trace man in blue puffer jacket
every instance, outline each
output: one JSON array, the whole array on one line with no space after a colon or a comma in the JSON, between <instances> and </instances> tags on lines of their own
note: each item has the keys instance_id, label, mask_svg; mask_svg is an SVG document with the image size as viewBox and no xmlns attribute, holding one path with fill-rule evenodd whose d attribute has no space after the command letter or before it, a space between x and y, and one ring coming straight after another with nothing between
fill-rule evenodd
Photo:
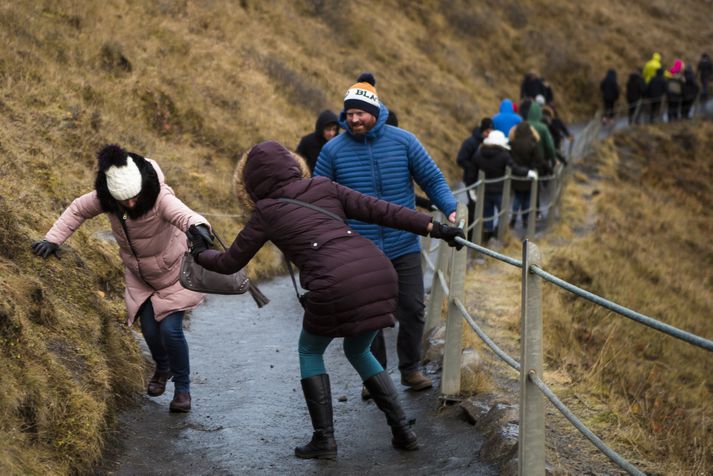
<instances>
[{"instance_id":1,"label":"man in blue puffer jacket","mask_svg":"<svg viewBox=\"0 0 713 476\"><path fill-rule=\"evenodd\" d=\"M327 142L320 153L313 176L325 176L338 183L366 194L410 208L415 208L414 180L433 202L454 223L457 203L441 172L413 133L386 124L390 111L379 101L375 87L375 79L371 73L363 73L345 94L344 109L339 116L339 124L347 132ZM399 300L396 315L399 325L397 348L402 384L414 390L422 390L432 386L431 380L424 376L419 368L421 357L421 344L424 326L424 299L423 276L420 261L420 242L416 235L404 231L351 220L350 225L360 234L372 240L392 262L399 279ZM372 346L372 352L386 369L386 353L382 334L378 334ZM368 394L362 393L363 398L368 398Z\"/></svg>"}]
</instances>

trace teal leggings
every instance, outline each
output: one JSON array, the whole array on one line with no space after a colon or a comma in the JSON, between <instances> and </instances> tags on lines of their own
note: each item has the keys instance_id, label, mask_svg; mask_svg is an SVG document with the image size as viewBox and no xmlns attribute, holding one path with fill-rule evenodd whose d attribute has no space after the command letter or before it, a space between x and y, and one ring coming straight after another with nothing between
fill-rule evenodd
<instances>
[{"instance_id":1,"label":"teal leggings","mask_svg":"<svg viewBox=\"0 0 713 476\"><path fill-rule=\"evenodd\" d=\"M363 381L385 370L371 353L370 346L378 331L370 331L353 336L344 337L343 347L345 355L351 364L359 374ZM301 377L303 379L327 373L324 363L323 355L326 349L333 339L332 337L317 336L309 333L303 329L300 336L298 348Z\"/></svg>"}]
</instances>

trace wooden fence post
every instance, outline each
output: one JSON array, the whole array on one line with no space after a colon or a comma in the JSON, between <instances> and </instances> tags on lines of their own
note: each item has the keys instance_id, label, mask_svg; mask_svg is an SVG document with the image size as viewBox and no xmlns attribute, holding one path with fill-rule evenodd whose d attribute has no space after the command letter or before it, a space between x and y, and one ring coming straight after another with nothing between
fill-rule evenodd
<instances>
[{"instance_id":1,"label":"wooden fence post","mask_svg":"<svg viewBox=\"0 0 713 476\"><path fill-rule=\"evenodd\" d=\"M426 320L423 338L425 339L430 331L440 323L441 315L442 305L446 295L439 278L439 273L445 277L447 272L450 254L450 248L442 241L438 248L438 252L433 273L433 279L428 303L426 309Z\"/></svg>"},{"instance_id":2,"label":"wooden fence post","mask_svg":"<svg viewBox=\"0 0 713 476\"><path fill-rule=\"evenodd\" d=\"M512 178L511 169L510 167L506 167L500 210L500 218L498 221L498 229L497 238L500 242L504 242L509 228L510 199Z\"/></svg>"},{"instance_id":3,"label":"wooden fence post","mask_svg":"<svg viewBox=\"0 0 713 476\"><path fill-rule=\"evenodd\" d=\"M537 201L539 192L539 179L531 180L530 200L530 204L528 218L528 222L526 234L526 238L530 238L534 237L535 233L538 209L537 205Z\"/></svg>"},{"instance_id":4,"label":"wooden fence post","mask_svg":"<svg viewBox=\"0 0 713 476\"><path fill-rule=\"evenodd\" d=\"M535 372L541 379L543 364L541 298L541 278L529 272L530 265L540 265L541 257L538 248L527 240L523 241L522 277L520 387L520 410L518 456L518 475L545 475L545 447L544 396L534 383L529 380L528 373Z\"/></svg>"},{"instance_id":5,"label":"wooden fence post","mask_svg":"<svg viewBox=\"0 0 713 476\"><path fill-rule=\"evenodd\" d=\"M482 242L484 201L485 189L485 173L481 170L478 175L478 180L479 184L475 189L477 193L475 211L474 216L474 220L477 224L474 229L472 242L481 246Z\"/></svg>"},{"instance_id":6,"label":"wooden fence post","mask_svg":"<svg viewBox=\"0 0 713 476\"><path fill-rule=\"evenodd\" d=\"M426 255L430 260L431 240L430 234L426 236L421 238L421 249L422 247L421 263L422 271L425 272L428 267L428 262L426 259ZM438 212L432 210L430 213L434 220L438 219Z\"/></svg>"},{"instance_id":7,"label":"wooden fence post","mask_svg":"<svg viewBox=\"0 0 713 476\"><path fill-rule=\"evenodd\" d=\"M446 323L445 342L443 361L443 368L441 384L441 393L446 396L456 396L460 393L461 377L462 337L463 317L460 311L454 304L456 297L462 304L464 300L464 290L467 265L467 248L463 247L460 251L453 251L449 284L448 307ZM467 207L461 203L458 203L457 218L456 223L463 219L467 225Z\"/></svg>"}]
</instances>

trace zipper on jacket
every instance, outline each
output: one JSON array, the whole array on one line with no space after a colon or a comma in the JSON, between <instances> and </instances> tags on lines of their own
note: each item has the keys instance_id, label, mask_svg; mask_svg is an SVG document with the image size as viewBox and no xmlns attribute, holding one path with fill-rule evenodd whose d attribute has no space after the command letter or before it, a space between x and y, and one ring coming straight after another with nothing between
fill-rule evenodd
<instances>
[{"instance_id":1,"label":"zipper on jacket","mask_svg":"<svg viewBox=\"0 0 713 476\"><path fill-rule=\"evenodd\" d=\"M127 215L125 211L123 214L117 214L119 220L125 235L126 240L133 255L137 262L137 268L139 273L139 277L150 287L155 291L157 290L150 284L148 282L143 275L141 268L140 261L129 236L128 229L126 223Z\"/></svg>"},{"instance_id":2,"label":"zipper on jacket","mask_svg":"<svg viewBox=\"0 0 713 476\"><path fill-rule=\"evenodd\" d=\"M372 178L374 185L377 198L383 199L383 193L381 179L377 180L376 173L377 168L373 157L372 148L372 143L369 142L365 136L364 138L365 144L368 151L371 168ZM383 227L377 224L378 228L379 243L381 244L380 249L383 251L385 248L385 242L384 238Z\"/></svg>"}]
</instances>

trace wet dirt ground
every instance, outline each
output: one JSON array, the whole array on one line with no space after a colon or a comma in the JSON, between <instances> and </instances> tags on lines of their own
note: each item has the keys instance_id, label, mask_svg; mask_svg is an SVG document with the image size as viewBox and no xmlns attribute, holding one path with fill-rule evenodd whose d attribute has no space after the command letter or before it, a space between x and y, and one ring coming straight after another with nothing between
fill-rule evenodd
<instances>
[{"instance_id":1,"label":"wet dirt ground","mask_svg":"<svg viewBox=\"0 0 713 476\"><path fill-rule=\"evenodd\" d=\"M392 448L390 431L382 414L371 401L363 402L360 397L361 385L359 377L343 355L340 338L333 341L324 357L332 383L336 437L339 450L337 461L300 460L293 456L293 447L308 442L312 431L300 384L297 345L301 324L301 311L288 276L260 284L260 288L272 301L259 310L249 296L207 296L206 302L193 312L186 330L191 356L193 411L187 415L169 414L168 409L174 386L169 382L165 395L155 398L143 397L140 406L122 413L113 438L112 448L98 474L126 475L223 474L333 474L488 475L497 474L495 468L479 462L477 454L483 440L473 427L464 421L458 406L441 407L437 388L417 393L409 392L400 384L398 370L389 369L408 417L416 419L415 428L422 448L415 452L401 452ZM386 331L393 363L395 328Z\"/></svg>"}]
</instances>

